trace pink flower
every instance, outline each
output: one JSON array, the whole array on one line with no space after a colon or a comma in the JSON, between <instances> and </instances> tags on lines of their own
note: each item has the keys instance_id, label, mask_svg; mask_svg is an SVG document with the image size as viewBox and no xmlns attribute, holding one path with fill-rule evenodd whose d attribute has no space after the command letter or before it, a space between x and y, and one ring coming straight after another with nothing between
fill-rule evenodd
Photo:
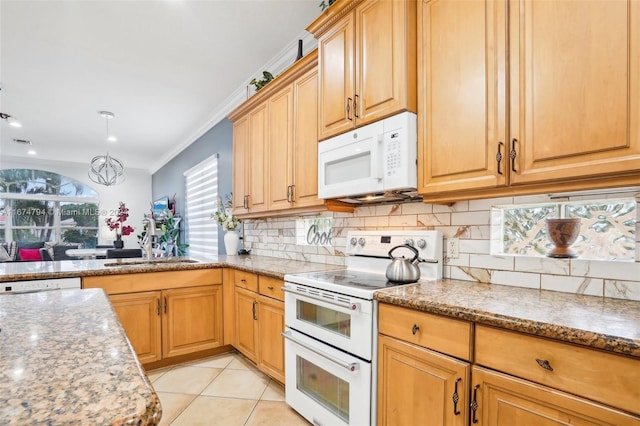
<instances>
[{"instance_id":1,"label":"pink flower","mask_svg":"<svg viewBox=\"0 0 640 426\"><path fill-rule=\"evenodd\" d=\"M117 232L121 228L121 224L127 220L129 215L129 210L126 206L124 202L119 202L119 207L117 213L117 217L115 220L110 217L105 219L105 222L111 231L116 231L116 240L121 240L122 235L126 236L134 232L134 228L130 226L122 226L121 232Z\"/></svg>"}]
</instances>

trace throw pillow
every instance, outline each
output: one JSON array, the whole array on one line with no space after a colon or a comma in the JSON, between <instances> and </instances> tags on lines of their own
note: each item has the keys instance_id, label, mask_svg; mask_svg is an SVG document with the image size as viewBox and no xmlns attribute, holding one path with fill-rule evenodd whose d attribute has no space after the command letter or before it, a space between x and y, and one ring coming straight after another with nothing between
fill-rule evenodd
<instances>
[{"instance_id":1,"label":"throw pillow","mask_svg":"<svg viewBox=\"0 0 640 426\"><path fill-rule=\"evenodd\" d=\"M26 261L31 260L33 260L42 261L39 249L36 248L32 249L27 248L23 248L19 250L20 259Z\"/></svg>"},{"instance_id":2,"label":"throw pillow","mask_svg":"<svg viewBox=\"0 0 640 426\"><path fill-rule=\"evenodd\" d=\"M34 241L27 242L23 242L19 241L18 243L17 241L17 254L18 252L17 260L26 260L28 259L23 259L20 254L22 248L23 249L38 249L44 247L44 243L43 241L39 241L33 242Z\"/></svg>"},{"instance_id":3,"label":"throw pillow","mask_svg":"<svg viewBox=\"0 0 640 426\"><path fill-rule=\"evenodd\" d=\"M14 261L16 260L17 250L17 242L13 241L12 242L6 243L1 243L0 245L4 248L7 253L9 257L8 261Z\"/></svg>"}]
</instances>

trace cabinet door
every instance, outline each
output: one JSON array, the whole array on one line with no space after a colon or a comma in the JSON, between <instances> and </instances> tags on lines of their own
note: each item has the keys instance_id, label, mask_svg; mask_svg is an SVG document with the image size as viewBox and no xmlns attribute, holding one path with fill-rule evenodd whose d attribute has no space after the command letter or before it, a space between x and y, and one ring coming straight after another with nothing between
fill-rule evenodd
<instances>
[{"instance_id":1,"label":"cabinet door","mask_svg":"<svg viewBox=\"0 0 640 426\"><path fill-rule=\"evenodd\" d=\"M416 4L415 0L405 1L368 0L358 6L355 11L355 47L356 87L354 99L354 114L357 126L369 123L403 110L416 111Z\"/></svg>"},{"instance_id":2,"label":"cabinet door","mask_svg":"<svg viewBox=\"0 0 640 426\"><path fill-rule=\"evenodd\" d=\"M234 346L249 359L257 363L257 340L258 336L257 319L257 294L242 288L236 287L234 292L235 296L235 326L236 324L235 337L236 341Z\"/></svg>"},{"instance_id":3,"label":"cabinet door","mask_svg":"<svg viewBox=\"0 0 640 426\"><path fill-rule=\"evenodd\" d=\"M291 117L293 116L293 88L289 86L271 97L269 101L269 147L268 151L269 159L269 209L281 209L291 207L290 187L293 183L292 171L293 155L293 129Z\"/></svg>"},{"instance_id":4,"label":"cabinet door","mask_svg":"<svg viewBox=\"0 0 640 426\"><path fill-rule=\"evenodd\" d=\"M320 76L319 92L319 100L318 135L320 140L348 131L354 126L353 98L355 91L354 80L355 76L354 57L354 13L348 13L318 39L318 47L319 51L318 68Z\"/></svg>"},{"instance_id":5,"label":"cabinet door","mask_svg":"<svg viewBox=\"0 0 640 426\"><path fill-rule=\"evenodd\" d=\"M640 425L640 418L631 416L625 413L549 388L479 367L474 367L472 375L473 380L471 393L478 405L477 412L471 412L471 421L479 426L500 426L504 425L515 426L552 426L567 425L586 426L599 425L636 426Z\"/></svg>"},{"instance_id":6,"label":"cabinet door","mask_svg":"<svg viewBox=\"0 0 640 426\"><path fill-rule=\"evenodd\" d=\"M233 210L236 215L249 212L245 205L245 197L248 193L249 172L248 161L248 155L250 154L249 145L249 117L245 116L233 123Z\"/></svg>"},{"instance_id":7,"label":"cabinet door","mask_svg":"<svg viewBox=\"0 0 640 426\"><path fill-rule=\"evenodd\" d=\"M419 115L418 156L419 192L425 194L466 189L488 188L505 185L508 171L505 110L506 98L505 62L506 44L506 0L492 1L429 0L420 2L419 46L418 53L420 83L419 101L423 114Z\"/></svg>"},{"instance_id":8,"label":"cabinet door","mask_svg":"<svg viewBox=\"0 0 640 426\"><path fill-rule=\"evenodd\" d=\"M258 320L260 348L258 359L258 366L269 375L284 384L284 339L282 336L284 329L284 303L267 297L259 296L259 303Z\"/></svg>"},{"instance_id":9,"label":"cabinet door","mask_svg":"<svg viewBox=\"0 0 640 426\"><path fill-rule=\"evenodd\" d=\"M468 414L469 364L399 340L380 335L379 340L378 389L378 425L423 425L462 426L467 424Z\"/></svg>"},{"instance_id":10,"label":"cabinet door","mask_svg":"<svg viewBox=\"0 0 640 426\"><path fill-rule=\"evenodd\" d=\"M213 285L162 291L163 303L163 357L169 357L214 348L222 345L222 285Z\"/></svg>"},{"instance_id":11,"label":"cabinet door","mask_svg":"<svg viewBox=\"0 0 640 426\"><path fill-rule=\"evenodd\" d=\"M267 152L268 138L268 102L265 102L252 111L249 115L249 145L250 149L245 153L249 160L249 190L248 192L249 212L255 212L263 211L267 209L267 172L268 156Z\"/></svg>"},{"instance_id":12,"label":"cabinet door","mask_svg":"<svg viewBox=\"0 0 640 426\"><path fill-rule=\"evenodd\" d=\"M511 138L517 154L511 179L512 184L561 180L635 172L640 169L640 6L636 0L575 2L565 1L510 1L510 82Z\"/></svg>"},{"instance_id":13,"label":"cabinet door","mask_svg":"<svg viewBox=\"0 0 640 426\"><path fill-rule=\"evenodd\" d=\"M117 315L138 357L139 361L143 364L161 360L161 321L160 302L161 292L157 291L151 292L147 292L113 295L109 296L110 300Z\"/></svg>"},{"instance_id":14,"label":"cabinet door","mask_svg":"<svg viewBox=\"0 0 640 426\"><path fill-rule=\"evenodd\" d=\"M294 122L294 136L295 144L293 160L294 172L294 186L293 191L295 207L305 207L323 204L323 200L318 199L318 131L318 74L316 68L301 77L294 82L294 100L295 106L293 114Z\"/></svg>"}]
</instances>

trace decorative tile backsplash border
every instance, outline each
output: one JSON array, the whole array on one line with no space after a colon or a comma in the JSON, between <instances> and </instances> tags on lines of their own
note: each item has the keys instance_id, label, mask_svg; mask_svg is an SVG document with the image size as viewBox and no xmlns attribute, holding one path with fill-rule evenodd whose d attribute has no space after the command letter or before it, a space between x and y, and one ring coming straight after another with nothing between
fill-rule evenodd
<instances>
[{"instance_id":1,"label":"decorative tile backsplash border","mask_svg":"<svg viewBox=\"0 0 640 426\"><path fill-rule=\"evenodd\" d=\"M445 257L443 272L444 277L469 281L543 289L604 297L640 300L640 220L636 219L636 261L602 261L575 259L555 259L543 257L495 256L490 254L490 219L492 205L523 204L550 202L546 195L521 197L509 197L457 202L450 206L419 203L391 204L359 207L352 213L325 213L314 216L269 218L264 220L245 220L244 225L245 248L251 249L252 254L336 265L345 265L345 259L343 251L346 246L346 236L349 230L404 229L436 229L442 231L444 238L459 237L459 257L454 259ZM296 245L296 229L297 219L333 218L333 246ZM575 195L565 199L569 201L585 199ZM620 194L608 196L599 194L598 198L617 198ZM640 193L635 198L640 205Z\"/></svg>"}]
</instances>

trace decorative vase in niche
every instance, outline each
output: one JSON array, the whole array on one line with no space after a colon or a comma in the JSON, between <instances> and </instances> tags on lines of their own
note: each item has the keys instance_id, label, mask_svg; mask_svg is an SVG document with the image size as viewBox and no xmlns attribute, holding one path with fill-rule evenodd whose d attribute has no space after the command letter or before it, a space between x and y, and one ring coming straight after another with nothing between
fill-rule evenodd
<instances>
[{"instance_id":1,"label":"decorative vase in niche","mask_svg":"<svg viewBox=\"0 0 640 426\"><path fill-rule=\"evenodd\" d=\"M124 246L124 242L121 240L117 240L113 241L113 247L116 249L122 249Z\"/></svg>"},{"instance_id":2,"label":"decorative vase in niche","mask_svg":"<svg viewBox=\"0 0 640 426\"><path fill-rule=\"evenodd\" d=\"M239 234L235 231L227 231L224 236L224 243L227 256L228 255L237 255L238 251L239 239Z\"/></svg>"},{"instance_id":3,"label":"decorative vase in niche","mask_svg":"<svg viewBox=\"0 0 640 426\"><path fill-rule=\"evenodd\" d=\"M551 250L546 253L546 256L557 258L573 258L577 257L577 253L569 247L576 241L580 231L581 220L578 218L569 218L567 219L546 219L546 223L549 240L554 246Z\"/></svg>"}]
</instances>

